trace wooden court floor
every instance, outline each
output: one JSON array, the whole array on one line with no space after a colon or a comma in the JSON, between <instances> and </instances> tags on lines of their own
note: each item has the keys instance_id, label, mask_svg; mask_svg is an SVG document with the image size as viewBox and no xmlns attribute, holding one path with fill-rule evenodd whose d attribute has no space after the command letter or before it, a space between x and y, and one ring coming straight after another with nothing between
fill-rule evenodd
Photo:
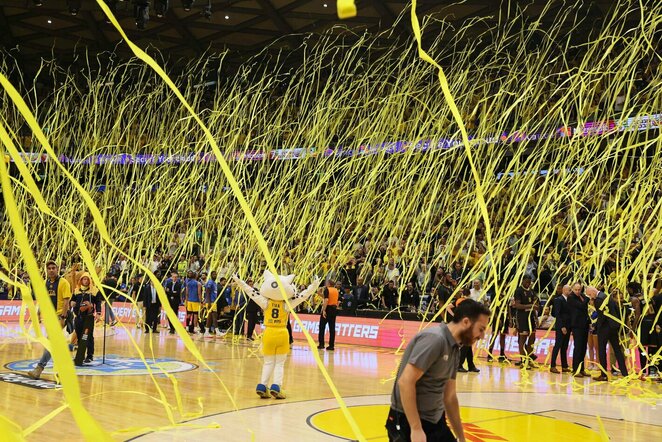
<instances>
[{"instance_id":1,"label":"wooden court floor","mask_svg":"<svg viewBox=\"0 0 662 442\"><path fill-rule=\"evenodd\" d=\"M296 341L286 366L284 389L288 396L286 400L260 399L254 392L261 368L259 344L243 340L197 338L196 343L211 369L203 368L187 351L179 338L162 329L159 334L147 335L131 325L110 330L106 339L106 364L101 364L103 328L95 330L96 358L94 364L80 371L79 380L83 404L106 430L117 440L311 441L356 440L315 362L311 349L303 342ZM466 432L476 441L504 440L515 441L601 441L606 433L611 441L662 441L662 386L650 381L635 381L625 386L614 383L599 383L586 379L574 380L568 375L554 375L543 369L523 371L506 364L490 363L478 358L479 373L458 373L458 388ZM386 440L383 425L399 357L393 350L337 345L335 352L321 351L322 360L367 440ZM0 382L1 414L27 430L26 439L34 441L82 440L70 411L66 408L35 430L34 423L63 405L65 397L60 389L37 389L9 382ZM25 372L35 365L42 352L40 344L28 345L25 337L19 336L17 325L6 324L0 330L1 372ZM179 401L173 381L164 374L148 376L129 337L133 337L153 369L171 371L179 391ZM157 385L164 392L168 405L160 402ZM42 377L47 380L54 379L50 365ZM168 420L166 406L171 410L176 426Z\"/></svg>"}]
</instances>

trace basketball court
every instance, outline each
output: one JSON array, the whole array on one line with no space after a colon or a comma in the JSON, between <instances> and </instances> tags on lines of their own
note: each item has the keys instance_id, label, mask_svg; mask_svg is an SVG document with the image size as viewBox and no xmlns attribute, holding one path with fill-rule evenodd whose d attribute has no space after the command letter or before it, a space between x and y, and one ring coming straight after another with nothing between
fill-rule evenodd
<instances>
[{"instance_id":1,"label":"basketball court","mask_svg":"<svg viewBox=\"0 0 662 442\"><path fill-rule=\"evenodd\" d=\"M110 329L106 342L106 359L102 364L103 328L95 330L97 351L94 363L78 369L82 403L117 440L161 441L210 440L239 441L286 440L315 441L352 440L356 439L315 362L312 351L303 341L296 341L286 367L284 387L288 397L284 400L260 399L254 392L261 367L258 342L218 338L196 339L196 343L211 369L204 368L187 352L180 338L165 331L149 336L131 324ZM488 363L482 358L477 360L481 373L458 373L458 390L468 441L601 441L606 433L611 441L653 441L662 436L659 414L661 386L650 381L599 383L586 379L575 380L568 375L552 375L544 369L523 372L509 364ZM64 402L62 389L49 381L55 378L50 363L42 377L44 385L37 387L15 382L9 373L25 373L34 367L43 349L37 344L29 347L12 324L2 332L3 381L0 387L5 415L28 431L27 440L40 441L81 440L82 436ZM358 423L365 438L371 441L386 441L384 426L395 369L400 357L391 349L340 344L334 352L322 351L321 357L338 390ZM129 337L136 340L152 372L151 378Z\"/></svg>"}]
</instances>

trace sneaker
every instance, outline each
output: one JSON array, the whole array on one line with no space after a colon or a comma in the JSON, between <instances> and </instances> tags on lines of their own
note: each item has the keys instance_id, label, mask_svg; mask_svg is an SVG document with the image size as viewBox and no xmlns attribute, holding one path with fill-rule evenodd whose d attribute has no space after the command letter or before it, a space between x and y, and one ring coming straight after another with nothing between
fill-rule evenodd
<instances>
[{"instance_id":1,"label":"sneaker","mask_svg":"<svg viewBox=\"0 0 662 442\"><path fill-rule=\"evenodd\" d=\"M285 399L286 397L282 391L281 390L279 385L273 384L272 384L269 391L272 397L276 399Z\"/></svg>"},{"instance_id":2,"label":"sneaker","mask_svg":"<svg viewBox=\"0 0 662 442\"><path fill-rule=\"evenodd\" d=\"M265 399L270 397L270 393L266 386L263 384L258 384L256 388L256 393L261 397L259 398Z\"/></svg>"},{"instance_id":3,"label":"sneaker","mask_svg":"<svg viewBox=\"0 0 662 442\"><path fill-rule=\"evenodd\" d=\"M26 374L31 378L36 380L40 379L41 373L42 373L44 368L38 365L33 369Z\"/></svg>"},{"instance_id":4,"label":"sneaker","mask_svg":"<svg viewBox=\"0 0 662 442\"><path fill-rule=\"evenodd\" d=\"M208 332L206 332L203 334L203 338L210 338L211 336L212 335Z\"/></svg>"}]
</instances>

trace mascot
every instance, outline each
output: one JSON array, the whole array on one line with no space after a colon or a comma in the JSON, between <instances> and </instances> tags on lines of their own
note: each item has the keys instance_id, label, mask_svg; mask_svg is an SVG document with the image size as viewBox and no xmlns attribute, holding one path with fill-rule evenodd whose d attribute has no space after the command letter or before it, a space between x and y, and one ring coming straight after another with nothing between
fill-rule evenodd
<instances>
[{"instance_id":1,"label":"mascot","mask_svg":"<svg viewBox=\"0 0 662 442\"><path fill-rule=\"evenodd\" d=\"M264 322L265 328L262 345L264 360L260 383L256 386L256 393L262 398L268 398L270 395L277 399L286 399L281 387L283 379L285 361L290 350L287 326L289 319L289 308L283 298L274 274L265 269L264 276L264 281L260 287L259 291L238 278L236 274L232 276L234 281L264 312ZM315 293L320 283L317 277L307 289L299 293L293 283L294 275L279 276L288 297L291 308L295 308L310 296ZM267 386L273 372L273 382L269 389Z\"/></svg>"}]
</instances>

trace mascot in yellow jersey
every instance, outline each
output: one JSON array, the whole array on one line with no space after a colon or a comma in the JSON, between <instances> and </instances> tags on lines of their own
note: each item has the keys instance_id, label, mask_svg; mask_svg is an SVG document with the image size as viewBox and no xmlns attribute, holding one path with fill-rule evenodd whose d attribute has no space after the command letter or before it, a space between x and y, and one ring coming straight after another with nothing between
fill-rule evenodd
<instances>
[{"instance_id":1,"label":"mascot in yellow jersey","mask_svg":"<svg viewBox=\"0 0 662 442\"><path fill-rule=\"evenodd\" d=\"M270 395L277 399L286 399L282 387L285 361L290 350L287 323L289 319L289 309L283 298L274 274L265 269L264 276L264 281L258 290L250 286L233 274L233 281L256 303L263 309L265 330L263 334L262 345L264 360L260 383L256 386L256 393L262 398L268 398ZM299 293L293 283L294 275L279 277L292 308L294 308L303 302L317 290L321 280L316 277L312 284ZM270 388L266 387L273 372L273 382Z\"/></svg>"}]
</instances>

